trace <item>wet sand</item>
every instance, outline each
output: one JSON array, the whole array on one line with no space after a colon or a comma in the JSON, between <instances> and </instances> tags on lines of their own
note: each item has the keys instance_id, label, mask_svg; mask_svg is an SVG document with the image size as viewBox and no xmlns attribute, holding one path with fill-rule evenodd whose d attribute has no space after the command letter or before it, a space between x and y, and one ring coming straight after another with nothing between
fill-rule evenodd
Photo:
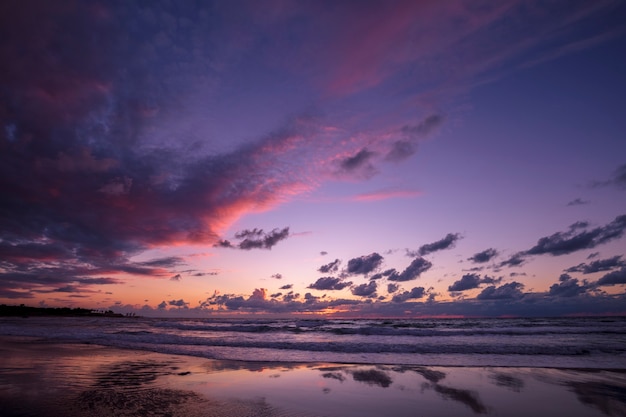
<instances>
[{"instance_id":1,"label":"wet sand","mask_svg":"<svg viewBox=\"0 0 626 417\"><path fill-rule=\"evenodd\" d=\"M626 371L536 368L480 367L441 367L233 362L88 345L52 343L28 338L0 337L0 416L226 416L307 416L349 417L354 416L462 416L485 415L516 416L540 415L597 416L626 416Z\"/></svg>"}]
</instances>

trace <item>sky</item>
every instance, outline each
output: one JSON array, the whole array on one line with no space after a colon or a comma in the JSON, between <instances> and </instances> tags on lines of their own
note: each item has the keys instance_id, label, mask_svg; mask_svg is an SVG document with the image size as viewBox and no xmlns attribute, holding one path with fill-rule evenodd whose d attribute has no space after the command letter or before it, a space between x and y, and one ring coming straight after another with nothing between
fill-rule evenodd
<instances>
[{"instance_id":1,"label":"sky","mask_svg":"<svg viewBox=\"0 0 626 417\"><path fill-rule=\"evenodd\" d=\"M0 303L56 307L80 307L150 316L281 315L367 317L444 317L626 314L626 4L620 0L488 1L204 1L6 0L0 8Z\"/></svg>"}]
</instances>

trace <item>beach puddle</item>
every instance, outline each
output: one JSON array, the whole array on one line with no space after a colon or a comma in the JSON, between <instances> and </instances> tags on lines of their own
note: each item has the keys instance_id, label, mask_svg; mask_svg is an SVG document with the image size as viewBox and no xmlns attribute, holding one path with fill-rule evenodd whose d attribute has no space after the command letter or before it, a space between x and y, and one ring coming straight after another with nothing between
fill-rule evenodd
<instances>
[{"instance_id":1,"label":"beach puddle","mask_svg":"<svg viewBox=\"0 0 626 417\"><path fill-rule=\"evenodd\" d=\"M116 349L92 345L49 343L30 339L0 338L0 416L50 416L190 416L225 416L360 417L390 415L397 417L407 416L544 415L567 415L571 417L626 416L626 372L615 370L579 370L542 368L466 367L433 367L411 366L303 364L222 361L138 351Z\"/></svg>"}]
</instances>

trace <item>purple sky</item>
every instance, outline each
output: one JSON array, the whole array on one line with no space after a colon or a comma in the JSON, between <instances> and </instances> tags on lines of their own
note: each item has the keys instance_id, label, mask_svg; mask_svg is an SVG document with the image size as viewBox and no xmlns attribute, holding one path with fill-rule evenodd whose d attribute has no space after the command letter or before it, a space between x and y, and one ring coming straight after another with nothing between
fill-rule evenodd
<instances>
[{"instance_id":1,"label":"purple sky","mask_svg":"<svg viewBox=\"0 0 626 417\"><path fill-rule=\"evenodd\" d=\"M358 316L626 314L626 4L622 1L206 1L7 1L0 6L0 303L97 308L151 315L273 314L308 313Z\"/></svg>"}]
</instances>

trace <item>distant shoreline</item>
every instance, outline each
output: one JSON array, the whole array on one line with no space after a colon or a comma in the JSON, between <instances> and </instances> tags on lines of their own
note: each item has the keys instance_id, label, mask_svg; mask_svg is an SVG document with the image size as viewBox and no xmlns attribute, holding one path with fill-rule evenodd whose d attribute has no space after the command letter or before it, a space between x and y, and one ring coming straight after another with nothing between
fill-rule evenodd
<instances>
[{"instance_id":1,"label":"distant shoreline","mask_svg":"<svg viewBox=\"0 0 626 417\"><path fill-rule=\"evenodd\" d=\"M50 316L55 317L131 317L139 317L133 314L125 315L108 310L98 310L81 308L59 307L33 307L24 305L14 306L10 306L2 304L0 307L0 317L46 317Z\"/></svg>"}]
</instances>

